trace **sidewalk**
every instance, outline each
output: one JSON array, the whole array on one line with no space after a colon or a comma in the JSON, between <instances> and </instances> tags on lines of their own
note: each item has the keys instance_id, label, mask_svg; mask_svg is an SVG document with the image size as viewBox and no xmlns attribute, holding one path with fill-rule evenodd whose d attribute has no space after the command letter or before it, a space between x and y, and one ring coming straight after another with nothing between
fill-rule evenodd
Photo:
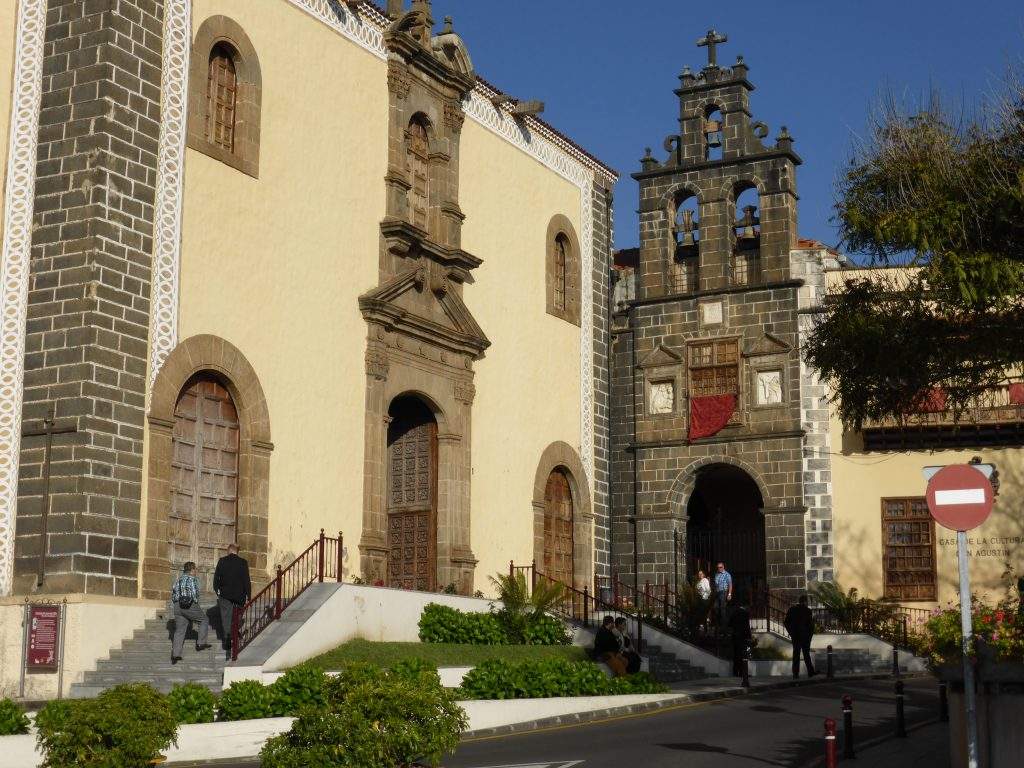
<instances>
[{"instance_id":1,"label":"sidewalk","mask_svg":"<svg viewBox=\"0 0 1024 768\"><path fill-rule=\"evenodd\" d=\"M907 768L912 765L921 768L950 768L948 723L931 723L919 728L911 730L906 738L888 738L872 747L857 750L855 760L844 761L840 759L840 764L855 765L861 768Z\"/></svg>"}]
</instances>

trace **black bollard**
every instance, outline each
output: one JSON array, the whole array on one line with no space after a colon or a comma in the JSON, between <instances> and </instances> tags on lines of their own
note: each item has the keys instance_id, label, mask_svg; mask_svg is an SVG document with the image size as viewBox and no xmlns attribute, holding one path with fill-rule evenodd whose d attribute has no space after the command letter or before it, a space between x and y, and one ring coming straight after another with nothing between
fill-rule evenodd
<instances>
[{"instance_id":1,"label":"black bollard","mask_svg":"<svg viewBox=\"0 0 1024 768\"><path fill-rule=\"evenodd\" d=\"M900 676L899 662L898 655L898 650L894 645L893 649L892 662L892 676L898 679Z\"/></svg>"},{"instance_id":2,"label":"black bollard","mask_svg":"<svg viewBox=\"0 0 1024 768\"><path fill-rule=\"evenodd\" d=\"M842 701L844 741L843 754L843 759L851 759L855 758L853 729L852 698L850 695L844 695Z\"/></svg>"},{"instance_id":3,"label":"black bollard","mask_svg":"<svg viewBox=\"0 0 1024 768\"><path fill-rule=\"evenodd\" d=\"M939 686L939 699L940 721L945 722L949 722L949 714L947 692L947 683L944 681L940 681Z\"/></svg>"},{"instance_id":4,"label":"black bollard","mask_svg":"<svg viewBox=\"0 0 1024 768\"><path fill-rule=\"evenodd\" d=\"M907 737L905 721L904 702L904 684L902 680L897 680L895 684L896 696L896 730L895 735L898 737Z\"/></svg>"},{"instance_id":5,"label":"black bollard","mask_svg":"<svg viewBox=\"0 0 1024 768\"><path fill-rule=\"evenodd\" d=\"M832 645L827 645L827 666L826 671L827 679L834 679L834 673L833 650Z\"/></svg>"},{"instance_id":6,"label":"black bollard","mask_svg":"<svg viewBox=\"0 0 1024 768\"><path fill-rule=\"evenodd\" d=\"M750 647L747 646L743 656L742 676L741 685L744 688L750 688L749 670L750 652Z\"/></svg>"}]
</instances>

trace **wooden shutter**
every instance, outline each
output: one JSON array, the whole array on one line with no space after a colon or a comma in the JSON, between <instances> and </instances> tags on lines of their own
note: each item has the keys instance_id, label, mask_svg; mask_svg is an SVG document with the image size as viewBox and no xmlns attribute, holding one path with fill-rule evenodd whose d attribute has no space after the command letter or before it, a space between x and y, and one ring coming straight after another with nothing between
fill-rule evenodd
<instances>
[{"instance_id":1,"label":"wooden shutter","mask_svg":"<svg viewBox=\"0 0 1024 768\"><path fill-rule=\"evenodd\" d=\"M908 601L933 601L937 599L937 583L935 549L935 524L929 513L925 497L882 499L882 525L884 598Z\"/></svg>"}]
</instances>

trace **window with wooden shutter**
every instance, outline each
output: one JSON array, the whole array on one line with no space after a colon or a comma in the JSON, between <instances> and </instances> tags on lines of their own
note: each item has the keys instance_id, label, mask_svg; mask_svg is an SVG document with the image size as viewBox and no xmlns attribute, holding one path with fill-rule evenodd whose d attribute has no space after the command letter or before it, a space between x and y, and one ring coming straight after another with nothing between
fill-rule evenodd
<instances>
[{"instance_id":1,"label":"window with wooden shutter","mask_svg":"<svg viewBox=\"0 0 1024 768\"><path fill-rule=\"evenodd\" d=\"M420 118L415 118L410 124L407 134L407 168L411 186L409 192L410 223L428 232L429 196L429 177L428 173L429 143L427 128Z\"/></svg>"},{"instance_id":2,"label":"window with wooden shutter","mask_svg":"<svg viewBox=\"0 0 1024 768\"><path fill-rule=\"evenodd\" d=\"M882 529L884 592L884 598L906 601L933 601L937 599L937 584L935 550L935 524L930 514L924 497L882 499Z\"/></svg>"},{"instance_id":3,"label":"window with wooden shutter","mask_svg":"<svg viewBox=\"0 0 1024 768\"><path fill-rule=\"evenodd\" d=\"M237 89L237 78L234 60L234 51L225 44L221 43L214 46L210 54L207 85L207 98L209 106L207 112L207 137L209 141L229 152L234 152L234 141Z\"/></svg>"},{"instance_id":4,"label":"window with wooden shutter","mask_svg":"<svg viewBox=\"0 0 1024 768\"><path fill-rule=\"evenodd\" d=\"M727 394L739 394L739 356L737 340L732 339L693 344L689 347L690 395L694 397Z\"/></svg>"},{"instance_id":5,"label":"window with wooden shutter","mask_svg":"<svg viewBox=\"0 0 1024 768\"><path fill-rule=\"evenodd\" d=\"M560 310L566 310L567 282L567 267L568 241L564 235L559 234L555 241L553 288L554 294L553 298L555 309Z\"/></svg>"}]
</instances>

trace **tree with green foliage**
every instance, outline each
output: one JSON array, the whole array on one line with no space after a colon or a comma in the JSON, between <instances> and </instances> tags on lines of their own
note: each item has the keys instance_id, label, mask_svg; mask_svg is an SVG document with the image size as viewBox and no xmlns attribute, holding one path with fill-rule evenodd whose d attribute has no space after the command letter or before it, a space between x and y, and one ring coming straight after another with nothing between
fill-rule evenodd
<instances>
[{"instance_id":1,"label":"tree with green foliage","mask_svg":"<svg viewBox=\"0 0 1024 768\"><path fill-rule=\"evenodd\" d=\"M837 220L844 249L862 255L870 266L907 265L910 269L877 271L866 277L848 279L831 294L820 311L803 352L807 360L833 389L842 421L857 430L868 420L899 418L920 408L923 398L936 386L945 390L947 406L957 415L992 389L1019 375L1024 361L1024 197L1024 87L1019 79L1010 77L998 97L980 105L975 119L954 119L934 97L924 110L907 111L890 102L883 106L838 184Z\"/></svg>"}]
</instances>

